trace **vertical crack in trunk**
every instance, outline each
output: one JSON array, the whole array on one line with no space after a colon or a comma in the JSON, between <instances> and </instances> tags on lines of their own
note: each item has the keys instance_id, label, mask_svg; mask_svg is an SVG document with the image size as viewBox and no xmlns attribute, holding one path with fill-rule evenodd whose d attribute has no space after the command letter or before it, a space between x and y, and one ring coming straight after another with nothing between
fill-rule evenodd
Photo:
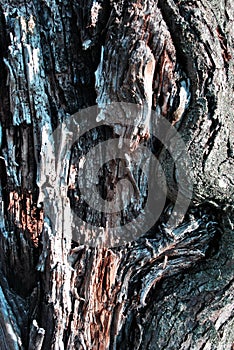
<instances>
[{"instance_id":1,"label":"vertical crack in trunk","mask_svg":"<svg viewBox=\"0 0 234 350\"><path fill-rule=\"evenodd\" d=\"M233 257L233 175L233 125L230 107L233 103L233 61L233 13L230 2L202 1L123 1L39 1L28 3L0 1L0 192L0 315L0 349L149 349L229 348L233 345L232 326L233 280L231 264ZM110 160L100 169L97 187L103 199L110 201L118 191L124 204L129 198L124 185L120 191L117 183L125 180L131 182L136 201L143 195L142 207L150 189L139 164L134 164L134 151L145 145L157 156L166 175L168 193L164 209L159 221L139 238L123 246L109 248L84 246L77 242L78 233L71 230L70 209L99 227L104 237L119 218L116 214L106 217L80 203L79 178L88 149L111 138L116 139L120 147L128 138L131 152L123 159ZM188 212L179 226L167 227L166 223L171 214L178 192L178 175L171 157L152 133L152 125L159 116L163 116L180 132L192 160L194 184L194 195ZM97 103L100 108L96 119L105 126L88 132L68 147L71 135L64 128L56 141L54 132L61 123L69 123L73 113ZM119 120L112 128L110 110L104 105L111 102L128 102L143 106L133 127L126 122L128 116L122 106L118 111ZM50 184L50 190L46 195L54 200L52 218L42 191ZM58 162L51 155L59 140ZM86 240L90 233L84 223L82 232ZM125 224L129 218L122 213L120 220ZM88 120L78 120L77 127L81 127Z\"/></svg>"}]
</instances>

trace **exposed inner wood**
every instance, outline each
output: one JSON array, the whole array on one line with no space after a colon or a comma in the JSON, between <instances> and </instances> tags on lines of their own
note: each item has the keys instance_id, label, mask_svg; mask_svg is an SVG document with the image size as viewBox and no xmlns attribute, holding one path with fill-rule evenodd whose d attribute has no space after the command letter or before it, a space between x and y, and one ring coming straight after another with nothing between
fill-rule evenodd
<instances>
[{"instance_id":1,"label":"exposed inner wood","mask_svg":"<svg viewBox=\"0 0 234 350\"><path fill-rule=\"evenodd\" d=\"M234 196L233 159L233 43L233 7L231 1L179 1L175 0L63 1L38 0L29 2L0 0L0 273L0 349L188 349L230 349L233 345L233 229L234 225L233 202ZM130 140L130 151L126 159L108 161L100 169L97 187L103 198L110 202L118 191L124 204L129 198L119 183L123 180L131 183L134 197L131 213L143 210L149 180L141 171L141 159L137 165L134 151L146 144L163 166L168 188L166 204L159 220L136 240L124 245L107 248L104 243L112 224L119 220L118 215L102 216L86 207L80 198L78 176L81 172L85 156L90 147L109 138L115 139L121 144L125 138ZM178 176L172 158L151 132L151 125L160 114L179 130L192 161L193 197L189 209L178 226L170 227L166 224L173 209L178 187ZM53 150L55 130L75 113L96 104L100 109L96 118L106 126L87 133L70 148L66 146L70 135L62 130L57 164L51 155ZM127 125L124 110L114 127L110 125L108 111L102 106L112 102L126 102L144 106L143 112L136 116L136 128ZM86 222L100 225L100 246L82 245L70 228L70 215L72 210L85 221L80 231L86 240L93 233L88 231ZM48 213L48 198L54 203L52 217ZM175 145L174 150L177 160L181 157L181 150ZM125 224L129 213L123 211L121 219ZM43 188L51 188L46 200ZM80 127L87 122L85 118L77 123ZM57 176L48 179L49 170Z\"/></svg>"}]
</instances>

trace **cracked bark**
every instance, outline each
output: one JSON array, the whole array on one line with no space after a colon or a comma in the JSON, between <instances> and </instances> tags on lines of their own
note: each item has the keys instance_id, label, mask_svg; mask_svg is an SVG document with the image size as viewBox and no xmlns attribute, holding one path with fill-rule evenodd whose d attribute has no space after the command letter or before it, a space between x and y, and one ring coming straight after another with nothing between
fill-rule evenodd
<instances>
[{"instance_id":1,"label":"cracked bark","mask_svg":"<svg viewBox=\"0 0 234 350\"><path fill-rule=\"evenodd\" d=\"M0 184L0 248L1 266L0 293L0 349L221 349L233 349L233 200L234 196L233 157L233 21L234 11L230 1L136 1L58 1L42 0L27 2L15 1L0 1L0 118L1 173ZM155 139L151 145L165 171L169 191L166 205L160 219L149 232L143 232L142 237L128 245L110 249L85 247L64 239L58 215L56 235L51 228L40 196L46 170L41 160L45 139L64 120L74 113L86 107L113 101L130 102L144 105L162 115L178 129L184 140L192 160L194 188L191 205L181 223L169 230L165 225L174 202L177 176L172 161ZM136 145L149 139L149 114L145 113L138 121L138 130L125 130L121 118L115 131L107 127L98 132L99 141L128 134ZM70 158L70 175L93 140L95 135L91 133L85 135L81 144L76 144ZM104 196L112 196L109 170L118 166L111 163L104 169L101 186ZM73 208L87 215L87 210L77 202L77 184L73 182L67 187ZM101 220L91 212L91 220ZM54 206L59 214L61 203ZM60 174L66 174L67 169L60 169ZM106 118L104 113L99 115L100 120Z\"/></svg>"}]
</instances>

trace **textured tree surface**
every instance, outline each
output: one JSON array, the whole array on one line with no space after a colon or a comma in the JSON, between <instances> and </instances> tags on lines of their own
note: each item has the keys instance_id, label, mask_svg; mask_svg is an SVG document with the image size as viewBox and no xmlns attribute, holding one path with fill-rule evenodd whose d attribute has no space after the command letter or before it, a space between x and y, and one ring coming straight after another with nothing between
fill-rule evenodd
<instances>
[{"instance_id":1,"label":"textured tree surface","mask_svg":"<svg viewBox=\"0 0 234 350\"><path fill-rule=\"evenodd\" d=\"M11 0L0 0L0 187L0 346L1 350L30 349L148 349L207 349L232 350L234 346L233 236L234 218L233 208L234 198L234 131L233 112L234 7L231 0L190 1L176 0L117 0L83 1L35 0L31 1ZM110 137L120 138L128 132L136 149L140 143L148 143L162 165L166 176L168 188L166 205L160 218L150 230L131 243L109 249L102 246L91 247L65 237L60 206L71 206L86 220L98 223L101 219L79 202L79 190L76 178L79 163L97 135L100 142ZM100 107L109 102L128 102L146 106L146 111L139 119L138 128L133 130L126 128L120 116L118 128L114 129L108 125L85 135L65 158L64 168L57 166L56 186L65 188L65 193L58 201L52 191L56 219L55 226L51 227L42 194L46 181L47 171L43 162L49 152L45 143L60 124L78 111L96 104ZM166 224L176 198L177 174L171 158L159 142L151 137L149 113L150 108L171 122L179 132L186 144L186 150L192 159L193 196L188 212L171 228ZM115 189L112 175L120 164L113 160L100 174L100 190L105 198L111 198ZM134 174L128 169L127 178L142 184L139 195L143 196L145 179L138 169ZM104 125L106 117L104 112L98 116ZM108 236L108 225L103 223L103 232ZM59 181L63 176L70 179L65 184ZM61 149L61 162L66 150ZM176 153L179 159L181 150ZM85 226L82 233L87 234Z\"/></svg>"}]
</instances>

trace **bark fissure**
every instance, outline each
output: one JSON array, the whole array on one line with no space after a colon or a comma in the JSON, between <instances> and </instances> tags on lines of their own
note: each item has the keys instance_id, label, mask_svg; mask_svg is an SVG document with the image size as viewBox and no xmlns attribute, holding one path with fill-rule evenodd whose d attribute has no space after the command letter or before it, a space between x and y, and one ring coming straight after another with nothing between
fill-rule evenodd
<instances>
[{"instance_id":1,"label":"bark fissure","mask_svg":"<svg viewBox=\"0 0 234 350\"><path fill-rule=\"evenodd\" d=\"M31 1L0 1L0 205L0 276L0 328L2 349L189 349L230 349L233 345L233 216L234 181L233 176L233 74L233 9L230 1L145 1L62 1L43 0ZM141 145L145 145L158 157L166 176L168 190L166 203L162 215L152 228L136 240L120 247L104 248L102 239L108 237L108 230L118 221L124 224L139 212L139 196L142 210L150 189L140 164L134 163L133 154ZM120 216L100 214L80 199L81 174L84 160L90 149L109 138L117 139L120 146L125 138L129 138L131 144L129 157L106 162L100 170L97 186L102 198L110 201L119 190L118 184L124 179L132 183L134 202ZM167 227L167 222L178 194L178 175L173 158L151 131L151 126L160 115L169 120L180 132L192 160L193 196L188 212L175 227ZM71 136L64 125L56 140L54 132L61 123L71 120L73 113L96 104L101 108L96 118L106 126L88 131L68 149L67 142ZM118 111L118 123L109 126L109 110L102 105L112 102L129 102L145 106L135 120L136 128L126 124L126 112L122 104ZM94 223L101 228L99 247L81 246L82 237L93 237L86 223ZM70 230L70 207L85 222L79 232ZM81 128L88 120L88 111L76 124ZM58 160L50 154L59 140ZM48 196L54 201L52 213L48 212ZM48 179L48 166L55 173L56 179ZM128 199L122 189L122 203ZM176 157L181 158L182 151L177 149ZM50 193L42 192L50 185Z\"/></svg>"}]
</instances>

